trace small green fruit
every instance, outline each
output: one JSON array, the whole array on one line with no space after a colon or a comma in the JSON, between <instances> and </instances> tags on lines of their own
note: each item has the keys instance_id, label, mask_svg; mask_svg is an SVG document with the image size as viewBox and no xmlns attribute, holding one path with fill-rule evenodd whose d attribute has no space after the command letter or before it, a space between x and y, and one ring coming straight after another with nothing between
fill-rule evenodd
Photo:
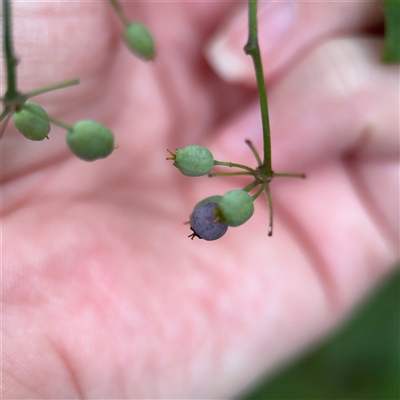
<instances>
[{"instance_id":1,"label":"small green fruit","mask_svg":"<svg viewBox=\"0 0 400 400\"><path fill-rule=\"evenodd\" d=\"M195 145L190 145L180 149L176 150L175 154L171 153L173 158L167 158L174 160L173 165L177 167L183 175L194 177L206 175L210 172L214 165L214 161L212 153L207 149L201 146Z\"/></svg>"},{"instance_id":2,"label":"small green fruit","mask_svg":"<svg viewBox=\"0 0 400 400\"><path fill-rule=\"evenodd\" d=\"M36 141L40 141L46 138L51 129L48 117L46 111L42 107L35 103L31 102L25 102L21 110L14 112L13 116L13 120L16 127L22 135L28 139Z\"/></svg>"},{"instance_id":3,"label":"small green fruit","mask_svg":"<svg viewBox=\"0 0 400 400\"><path fill-rule=\"evenodd\" d=\"M112 132L105 126L97 122L89 120L82 120L73 126L68 132L66 137L67 143L71 151L78 157L87 161L93 161L100 158L104 158L111 154L114 149L114 137Z\"/></svg>"},{"instance_id":4,"label":"small green fruit","mask_svg":"<svg viewBox=\"0 0 400 400\"><path fill-rule=\"evenodd\" d=\"M254 210L253 198L246 192L242 190L231 190L224 195L218 205L217 213L221 221L232 227L235 227L241 225L247 221L253 214Z\"/></svg>"},{"instance_id":5,"label":"small green fruit","mask_svg":"<svg viewBox=\"0 0 400 400\"><path fill-rule=\"evenodd\" d=\"M127 45L134 54L143 60L148 61L154 59L156 53L155 48L155 44L153 39L151 35L145 26L139 23L132 23L127 25L124 31L124 40Z\"/></svg>"}]
</instances>

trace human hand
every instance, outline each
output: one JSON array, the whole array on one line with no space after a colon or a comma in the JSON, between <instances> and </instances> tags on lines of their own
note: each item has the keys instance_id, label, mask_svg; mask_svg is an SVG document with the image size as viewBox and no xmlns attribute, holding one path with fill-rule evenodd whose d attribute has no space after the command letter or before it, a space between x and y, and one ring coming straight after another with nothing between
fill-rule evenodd
<instances>
[{"instance_id":1,"label":"human hand","mask_svg":"<svg viewBox=\"0 0 400 400\"><path fill-rule=\"evenodd\" d=\"M396 91L398 68L379 64L381 39L368 38L363 30L380 22L377 3L297 3L297 24L274 49L263 48L272 126L272 160L275 171L307 172L306 181L276 179L271 186L275 212L274 236L267 238L268 209L259 198L253 219L213 243L188 239L189 229L183 223L199 199L244 185L242 180L184 177L166 161L167 150L193 143L210 146L216 158L252 164L251 154L242 141L248 137L259 147L262 131L250 57L230 77L248 87L223 83L199 55L222 19L229 17L235 5L224 3L126 3L127 14L146 22L157 40L158 56L155 63L143 64L133 58L119 41L120 26L106 3L67 2L33 3L14 2L16 52L20 57L20 88L24 91L80 76L80 87L54 92L38 98L47 111L71 123L83 118L96 119L113 129L119 148L107 159L88 164L71 156L65 144L65 132L53 128L49 141L30 143L10 126L2 139L3 263L3 398L221 398L235 394L263 372L269 371L337 325L341 318L392 268L398 256L398 97ZM231 40L238 50L245 44L246 17L244 4L236 6L243 9L242 33ZM277 19L263 20L267 12L260 3L260 26L265 27ZM271 43L260 27L260 44Z\"/></svg>"}]
</instances>

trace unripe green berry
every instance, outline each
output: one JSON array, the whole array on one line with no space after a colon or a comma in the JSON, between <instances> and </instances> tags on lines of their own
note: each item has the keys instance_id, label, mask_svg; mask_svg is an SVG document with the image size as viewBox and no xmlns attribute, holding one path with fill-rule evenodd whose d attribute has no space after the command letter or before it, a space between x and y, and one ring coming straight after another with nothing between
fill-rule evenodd
<instances>
[{"instance_id":1,"label":"unripe green berry","mask_svg":"<svg viewBox=\"0 0 400 400\"><path fill-rule=\"evenodd\" d=\"M24 136L28 139L36 141L40 141L46 138L51 129L48 117L46 111L42 107L35 103L31 102L25 102L21 110L14 112L13 116L13 120L16 127L19 131Z\"/></svg>"},{"instance_id":2,"label":"unripe green berry","mask_svg":"<svg viewBox=\"0 0 400 400\"><path fill-rule=\"evenodd\" d=\"M147 61L154 59L155 55L155 44L153 39L151 35L145 26L139 23L131 23L125 27L124 34L124 40L127 45L134 54L140 58Z\"/></svg>"},{"instance_id":3,"label":"unripe green berry","mask_svg":"<svg viewBox=\"0 0 400 400\"><path fill-rule=\"evenodd\" d=\"M193 177L206 175L210 172L214 165L214 161L212 153L207 149L201 146L195 145L190 145L180 149L176 150L176 152L172 158L174 161L173 165L177 167L184 175Z\"/></svg>"},{"instance_id":4,"label":"unripe green berry","mask_svg":"<svg viewBox=\"0 0 400 400\"><path fill-rule=\"evenodd\" d=\"M218 205L217 214L221 221L232 227L236 227L244 223L253 215L254 209L253 198L246 192L242 190L231 190L224 195Z\"/></svg>"},{"instance_id":5,"label":"unripe green berry","mask_svg":"<svg viewBox=\"0 0 400 400\"><path fill-rule=\"evenodd\" d=\"M66 137L67 143L71 151L78 157L87 161L93 161L100 158L104 158L111 154L114 149L114 137L112 132L105 126L97 122L89 120L82 120L73 126L68 132Z\"/></svg>"}]
</instances>

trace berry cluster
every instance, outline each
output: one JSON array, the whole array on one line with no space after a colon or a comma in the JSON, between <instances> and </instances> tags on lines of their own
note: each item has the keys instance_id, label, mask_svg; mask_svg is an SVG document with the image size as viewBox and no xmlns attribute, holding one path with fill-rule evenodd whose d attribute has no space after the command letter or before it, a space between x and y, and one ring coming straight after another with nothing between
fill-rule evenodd
<instances>
[{"instance_id":1,"label":"berry cluster","mask_svg":"<svg viewBox=\"0 0 400 400\"><path fill-rule=\"evenodd\" d=\"M4 97L0 97L4 107L0 117L2 124L0 132L0 140L4 132L6 126L11 117L17 130L26 138L33 141L41 141L48 137L51 129L50 122L67 130L66 141L71 152L79 158L86 161L92 161L109 156L114 151L114 135L107 127L95 121L89 120L83 120L71 126L49 115L41 106L28 100L37 95L79 83L78 79L43 88L27 93L20 93L17 89L16 69L17 63L13 52L11 28L11 13L10 0L3 0L4 28L4 45L7 70L7 91ZM153 38L147 29L140 23L129 21L116 0L109 0L114 9L124 25L123 38L128 47L133 54L145 61L152 60L155 56L155 46Z\"/></svg>"},{"instance_id":2,"label":"berry cluster","mask_svg":"<svg viewBox=\"0 0 400 400\"><path fill-rule=\"evenodd\" d=\"M270 208L270 224L268 234L272 236L272 202L269 190L269 183L273 177L284 176L289 176L303 178L305 175L295 174L278 174L265 172L264 167L257 152L250 141L246 141L258 163L258 167L253 169L244 165L228 162L216 161L209 150L201 146L193 145L178 149L174 153L168 150L171 156L166 160L172 160L174 165L182 174L192 177L197 177L207 175L211 177L218 176L248 175L253 177L253 183L240 190L236 189L229 191L222 196L219 195L208 197L196 204L190 218L190 227L193 232L189 237L193 239L195 237L209 241L221 238L227 231L229 227L236 227L242 225L251 218L254 212L254 200L265 190ZM235 167L243 171L216 173L211 173L214 166ZM254 195L250 195L249 191L259 188Z\"/></svg>"},{"instance_id":3,"label":"berry cluster","mask_svg":"<svg viewBox=\"0 0 400 400\"><path fill-rule=\"evenodd\" d=\"M245 223L254 213L253 197L243 190L232 190L221 196L211 196L201 201L195 206L190 218L191 229L193 232L189 237L193 238L196 237L209 241L218 239L224 235L229 227L236 227Z\"/></svg>"},{"instance_id":4,"label":"berry cluster","mask_svg":"<svg viewBox=\"0 0 400 400\"><path fill-rule=\"evenodd\" d=\"M89 120L84 120L80 121L74 125L70 126L54 118L48 116L47 112L39 105L33 102L23 100L29 96L17 93L15 100L11 100L7 97L3 100L5 105L5 110L3 111L1 119L12 116L14 124L18 131L26 138L33 141L41 141L47 138L51 128L50 121L66 129L67 131L66 139L68 146L74 155L83 160L88 161L92 161L106 157L111 154L114 149L114 135L107 127L97 122Z\"/></svg>"},{"instance_id":5,"label":"berry cluster","mask_svg":"<svg viewBox=\"0 0 400 400\"><path fill-rule=\"evenodd\" d=\"M218 239L224 235L229 227L236 227L242 225L254 214L254 201L263 191L267 198L269 210L269 221L268 236L272 236L273 218L272 198L270 191L269 184L275 177L287 177L304 178L304 174L288 173L276 173L272 170L271 161L271 141L267 98L257 33L257 0L248 0L248 10L249 20L248 39L243 51L252 58L257 82L263 131L263 160L249 140L245 140L256 160L258 166L254 169L244 165L235 163L218 161L214 159L210 151L200 146L192 145L178 150L174 153L168 150L171 156L166 160L173 160L173 165L179 169L185 176L199 176L206 175L210 177L221 176L246 175L250 176L254 179L250 184L241 190L232 190L221 196L214 196L204 199L196 205L190 217L190 223L193 233L188 237L197 237L210 241ZM233 172L211 173L213 166L223 166L237 168L241 170ZM248 193L254 189L258 189L253 196Z\"/></svg>"}]
</instances>

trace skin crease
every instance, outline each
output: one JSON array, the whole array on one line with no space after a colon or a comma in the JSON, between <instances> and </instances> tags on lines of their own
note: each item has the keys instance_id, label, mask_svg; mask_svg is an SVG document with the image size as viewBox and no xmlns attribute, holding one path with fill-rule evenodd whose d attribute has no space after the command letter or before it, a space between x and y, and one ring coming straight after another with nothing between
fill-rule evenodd
<instances>
[{"instance_id":1,"label":"skin crease","mask_svg":"<svg viewBox=\"0 0 400 400\"><path fill-rule=\"evenodd\" d=\"M274 169L278 172L307 172L307 180L283 179L271 183L275 214L273 238L267 238L268 211L264 199L257 200L255 214L244 226L231 229L219 241L188 240L189 228L182 224L200 199L246 185L246 179L186 178L165 159L168 151L193 143L209 146L217 159L255 164L242 141L249 136L259 148L260 125L254 83L249 79L247 88L224 83L209 67L201 55L205 45L222 21L243 5L225 3L157 2L126 4L126 12L147 23L156 40L159 55L154 63L145 64L132 57L119 40L119 24L106 2L14 2L15 50L21 61L18 70L21 92L79 76L81 85L38 97L37 101L51 114L72 124L85 117L105 123L115 134L118 149L107 159L88 164L70 155L65 143L65 132L54 127L48 140L38 143L28 142L9 124L1 142L2 188L2 270L3 398L225 398L237 393L262 374L269 372L337 326L340 320L392 270L398 258L398 149L398 100L394 97L399 68L379 65L380 39L363 38L361 22L353 33L344 22L347 37L337 38L336 21L330 35L315 27L313 40L304 28L286 44L296 56L284 55L282 72L264 68L270 95ZM329 23L330 9L317 13ZM351 77L354 71L361 71L356 85ZM1 93L6 91L3 67Z\"/></svg>"}]
</instances>

